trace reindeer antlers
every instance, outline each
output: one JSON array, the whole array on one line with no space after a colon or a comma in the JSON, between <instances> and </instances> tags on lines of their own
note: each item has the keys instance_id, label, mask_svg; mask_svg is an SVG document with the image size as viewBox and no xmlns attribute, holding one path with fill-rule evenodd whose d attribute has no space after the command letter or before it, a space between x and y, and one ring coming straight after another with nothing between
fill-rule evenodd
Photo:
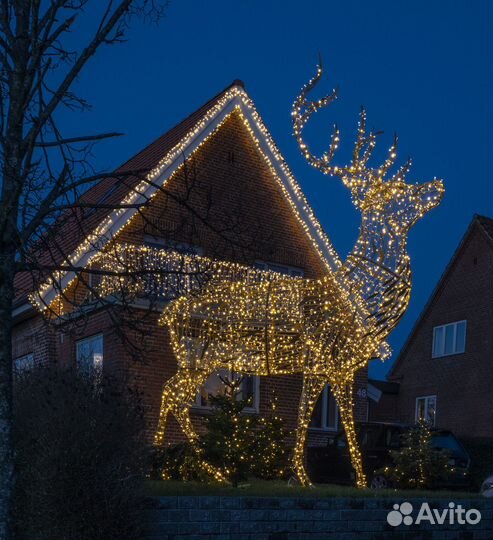
<instances>
[{"instance_id":1,"label":"reindeer antlers","mask_svg":"<svg viewBox=\"0 0 493 540\"><path fill-rule=\"evenodd\" d=\"M303 154L309 163L315 167L322 170L326 174L336 174L337 168L329 165L338 147L339 137L339 129L334 124L330 147L328 151L319 159L310 152L302 137L302 131L305 125L314 113L320 109L325 107L337 99L337 91L334 89L331 94L324 97L316 101L307 100L306 96L311 91L321 78L323 72L321 62L319 62L315 76L309 80L307 84L302 89L300 94L294 102L292 111L294 135Z\"/></svg>"},{"instance_id":2,"label":"reindeer antlers","mask_svg":"<svg viewBox=\"0 0 493 540\"><path fill-rule=\"evenodd\" d=\"M372 132L366 133L366 112L363 107L360 112L357 137L352 155L352 161L350 166L332 166L331 162L339 145L340 133L338 127L334 125L329 149L320 157L315 156L309 149L303 138L302 133L303 128L314 113L330 104L337 99L337 91L333 89L332 93L316 101L307 99L307 95L319 81L323 72L322 65L319 60L316 73L301 90L293 105L292 113L293 131L301 151L309 163L326 174L340 177L346 186L353 189L371 178L375 179L382 179L394 164L396 159L397 141L396 135L386 160L378 169L368 169L366 165L376 145L376 137L383 132ZM409 170L412 162L408 160L390 180L403 179Z\"/></svg>"}]
</instances>

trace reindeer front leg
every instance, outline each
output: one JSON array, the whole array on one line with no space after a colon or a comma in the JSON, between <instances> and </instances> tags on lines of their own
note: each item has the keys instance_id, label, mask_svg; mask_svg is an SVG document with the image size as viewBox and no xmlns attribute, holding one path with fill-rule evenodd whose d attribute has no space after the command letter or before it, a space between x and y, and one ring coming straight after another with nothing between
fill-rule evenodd
<instances>
[{"instance_id":1,"label":"reindeer front leg","mask_svg":"<svg viewBox=\"0 0 493 540\"><path fill-rule=\"evenodd\" d=\"M304 452L308 428L318 398L326 383L325 379L313 376L305 375L303 381L303 387L300 400L298 420L296 432L296 439L293 457L293 469L302 486L311 486L312 484L306 472L304 464Z\"/></svg>"},{"instance_id":2,"label":"reindeer front leg","mask_svg":"<svg viewBox=\"0 0 493 540\"><path fill-rule=\"evenodd\" d=\"M363 469L362 458L357 439L354 420L353 385L353 379L344 383L331 386L331 389L337 402L339 408L341 420L345 431L352 465L356 475L356 485L359 489L367 487L367 480Z\"/></svg>"},{"instance_id":3,"label":"reindeer front leg","mask_svg":"<svg viewBox=\"0 0 493 540\"><path fill-rule=\"evenodd\" d=\"M155 444L159 445L163 443L167 417L169 413L173 414L194 451L201 461L202 466L206 472L212 476L219 482L227 483L227 480L220 470L213 466L203 459L203 453L198 443L198 436L195 430L190 417L190 403L196 394L198 388L203 384L210 374L212 370L200 369L191 370L185 369L179 369L177 373L168 381L163 390L162 403L158 427L155 437Z\"/></svg>"}]
</instances>

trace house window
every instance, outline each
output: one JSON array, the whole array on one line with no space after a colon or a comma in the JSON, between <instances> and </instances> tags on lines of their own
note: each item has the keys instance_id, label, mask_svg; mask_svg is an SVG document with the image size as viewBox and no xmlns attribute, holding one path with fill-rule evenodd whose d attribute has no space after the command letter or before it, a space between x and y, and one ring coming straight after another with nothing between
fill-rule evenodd
<instances>
[{"instance_id":1,"label":"house window","mask_svg":"<svg viewBox=\"0 0 493 540\"><path fill-rule=\"evenodd\" d=\"M87 338L83 339L76 342L76 361L78 369L90 374L99 374L102 372L103 364L103 334L98 334Z\"/></svg>"},{"instance_id":2,"label":"house window","mask_svg":"<svg viewBox=\"0 0 493 540\"><path fill-rule=\"evenodd\" d=\"M203 255L204 251L202 247L184 242L180 242L152 235L146 234L144 236L144 242L146 246L157 249L163 249L172 251L176 251L182 254L189 255Z\"/></svg>"},{"instance_id":3,"label":"house window","mask_svg":"<svg viewBox=\"0 0 493 540\"><path fill-rule=\"evenodd\" d=\"M245 375L236 373L232 373L229 369L223 368L213 372L199 390L195 402L196 407L210 408L210 395L216 396L225 394L227 387L224 381L230 381L233 379L240 380L238 399L250 401L251 405L244 409L251 412L258 412L259 404L259 376Z\"/></svg>"},{"instance_id":4,"label":"house window","mask_svg":"<svg viewBox=\"0 0 493 540\"><path fill-rule=\"evenodd\" d=\"M287 265L267 262L261 261L255 261L255 267L261 270L268 270L282 274L287 275L294 277L304 277L304 270L300 268Z\"/></svg>"},{"instance_id":5,"label":"house window","mask_svg":"<svg viewBox=\"0 0 493 540\"><path fill-rule=\"evenodd\" d=\"M467 321L464 320L448 324L434 327L433 332L433 341L432 356L433 358L456 354L465 353L466 331L466 325Z\"/></svg>"},{"instance_id":6,"label":"house window","mask_svg":"<svg viewBox=\"0 0 493 540\"><path fill-rule=\"evenodd\" d=\"M430 396L425 396L416 398L415 419L416 422L423 420L432 426L435 426L436 420L436 409L437 399L435 394Z\"/></svg>"},{"instance_id":7,"label":"house window","mask_svg":"<svg viewBox=\"0 0 493 540\"><path fill-rule=\"evenodd\" d=\"M14 374L19 374L28 371L34 367L34 355L31 353L16 358L14 361Z\"/></svg>"},{"instance_id":8,"label":"house window","mask_svg":"<svg viewBox=\"0 0 493 540\"><path fill-rule=\"evenodd\" d=\"M336 401L332 393L329 385L326 385L318 400L314 410L310 424L310 428L334 431L338 429L338 409Z\"/></svg>"}]
</instances>

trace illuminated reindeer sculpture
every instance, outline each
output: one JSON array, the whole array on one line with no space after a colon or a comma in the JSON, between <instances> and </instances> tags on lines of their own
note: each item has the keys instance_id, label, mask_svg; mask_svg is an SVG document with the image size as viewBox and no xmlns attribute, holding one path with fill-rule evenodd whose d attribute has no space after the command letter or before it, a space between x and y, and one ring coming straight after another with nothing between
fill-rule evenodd
<instances>
[{"instance_id":1,"label":"illuminated reindeer sculpture","mask_svg":"<svg viewBox=\"0 0 493 540\"><path fill-rule=\"evenodd\" d=\"M315 157L302 139L302 129L313 114L336 99L335 92L317 101L310 101L305 97L321 77L322 70L319 66L316 75L304 88L294 104L292 115L295 136L306 160L325 174L340 177L351 192L353 201L362 213L360 234L352 253L338 271L317 280L294 278L233 265L229 270L222 264L199 293L182 296L165 308L161 322L169 327L172 346L178 362L178 372L164 386L159 426L155 438L156 445L163 443L167 414L173 414L190 441L200 453L196 434L189 415L190 404L200 387L211 374L223 368L246 375L263 375L304 374L293 458L293 469L302 485L311 485L304 467L304 449L308 428L316 402L325 385L329 384L337 402L346 435L358 487L367 485L356 437L353 413L354 374L373 358L387 354L385 339L403 315L409 302L411 286L410 260L407 251L407 234L416 221L440 202L443 192L441 180L414 185L404 183L411 164L407 162L394 176L386 177L395 160L397 140L390 149L388 158L382 166L373 169L366 166L375 145L376 134L365 132L366 113L362 110L351 165L342 167L330 165L339 142L339 131L335 127L329 150L322 157ZM219 480L225 480L226 473L216 469L204 461L204 467Z\"/></svg>"}]
</instances>

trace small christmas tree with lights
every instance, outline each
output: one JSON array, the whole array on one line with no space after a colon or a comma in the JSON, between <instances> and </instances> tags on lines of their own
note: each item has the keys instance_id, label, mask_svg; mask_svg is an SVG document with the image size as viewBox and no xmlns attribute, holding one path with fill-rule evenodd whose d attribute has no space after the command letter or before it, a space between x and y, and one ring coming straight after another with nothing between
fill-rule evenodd
<instances>
[{"instance_id":1,"label":"small christmas tree with lights","mask_svg":"<svg viewBox=\"0 0 493 540\"><path fill-rule=\"evenodd\" d=\"M242 379L224 379L225 390L224 394L209 396L212 413L205 418L206 433L201 439L203 454L207 461L224 472L235 487L241 482L246 481L249 476L267 479L277 478L283 474L287 460L287 451L284 441L286 434L282 419L277 415L275 400L271 404L272 410L270 416L261 416L244 411L252 406L251 398L242 399L240 388Z\"/></svg>"},{"instance_id":2,"label":"small christmas tree with lights","mask_svg":"<svg viewBox=\"0 0 493 540\"><path fill-rule=\"evenodd\" d=\"M386 467L381 471L394 485L405 488L420 489L432 488L437 480L446 478L452 470L448 463L449 457L447 453L432 446L432 433L430 425L426 421L420 420L415 426L401 436L403 447L398 451L391 451L394 465Z\"/></svg>"},{"instance_id":3,"label":"small christmas tree with lights","mask_svg":"<svg viewBox=\"0 0 493 540\"><path fill-rule=\"evenodd\" d=\"M271 410L269 416L262 416L258 418L257 427L252 446L252 455L254 458L251 463L250 472L255 477L268 480L283 477L288 469L288 450L284 442L288 433L284 426L284 420L278 415L277 408L277 400L275 396L271 402Z\"/></svg>"}]
</instances>

